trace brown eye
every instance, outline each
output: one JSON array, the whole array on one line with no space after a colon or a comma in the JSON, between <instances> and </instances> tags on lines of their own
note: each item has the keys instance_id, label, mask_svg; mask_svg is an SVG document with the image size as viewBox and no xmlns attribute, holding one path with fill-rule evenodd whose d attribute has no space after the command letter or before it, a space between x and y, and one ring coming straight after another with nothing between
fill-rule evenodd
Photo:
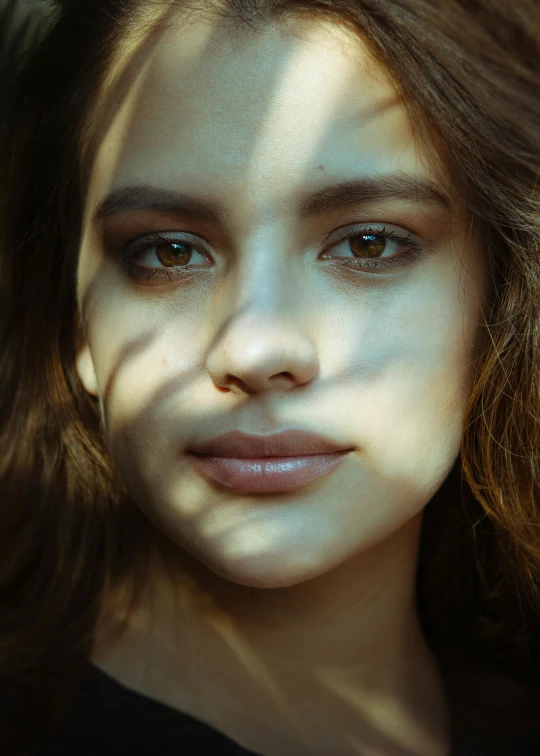
<instances>
[{"instance_id":1,"label":"brown eye","mask_svg":"<svg viewBox=\"0 0 540 756\"><path fill-rule=\"evenodd\" d=\"M386 244L386 239L384 236L371 234L361 234L361 235L350 236L350 247L354 254L359 257L375 257L380 255L384 252Z\"/></svg>"},{"instance_id":2,"label":"brown eye","mask_svg":"<svg viewBox=\"0 0 540 756\"><path fill-rule=\"evenodd\" d=\"M164 265L175 266L186 264L191 256L192 252L192 245L185 243L171 242L157 245L155 248L156 252L155 253L160 263Z\"/></svg>"}]
</instances>

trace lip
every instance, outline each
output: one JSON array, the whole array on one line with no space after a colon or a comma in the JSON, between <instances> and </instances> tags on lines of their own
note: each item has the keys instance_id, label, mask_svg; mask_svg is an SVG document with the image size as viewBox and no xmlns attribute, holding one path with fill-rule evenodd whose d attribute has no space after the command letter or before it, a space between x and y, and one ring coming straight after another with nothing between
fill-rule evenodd
<instances>
[{"instance_id":1,"label":"lip","mask_svg":"<svg viewBox=\"0 0 540 756\"><path fill-rule=\"evenodd\" d=\"M291 490L302 487L315 480L333 472L350 452L349 450L325 454L291 457L231 458L188 453L188 457L196 470L205 478L232 490L248 493L267 493Z\"/></svg>"},{"instance_id":2,"label":"lip","mask_svg":"<svg viewBox=\"0 0 540 756\"><path fill-rule=\"evenodd\" d=\"M340 443L321 435L301 430L291 430L265 436L246 434L240 431L235 431L221 435L202 443L192 445L189 452L217 457L257 459L267 457L301 457L313 455L329 454L353 449L351 445Z\"/></svg>"},{"instance_id":3,"label":"lip","mask_svg":"<svg viewBox=\"0 0 540 756\"><path fill-rule=\"evenodd\" d=\"M302 487L319 478L329 475L337 468L352 449L325 437L303 431L290 431L268 436L253 436L236 431L212 439L189 450L187 455L195 469L205 478L229 489L245 493L268 493L292 490Z\"/></svg>"}]
</instances>

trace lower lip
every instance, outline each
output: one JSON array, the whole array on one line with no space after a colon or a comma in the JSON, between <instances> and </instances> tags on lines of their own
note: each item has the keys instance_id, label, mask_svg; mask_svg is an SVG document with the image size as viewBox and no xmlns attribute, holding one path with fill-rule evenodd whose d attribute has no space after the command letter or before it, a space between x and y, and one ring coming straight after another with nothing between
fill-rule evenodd
<instances>
[{"instance_id":1,"label":"lower lip","mask_svg":"<svg viewBox=\"0 0 540 756\"><path fill-rule=\"evenodd\" d=\"M286 491L302 487L315 480L331 473L338 467L351 450L299 457L271 457L254 459L217 457L192 453L187 453L195 469L205 478L218 483L227 488L248 493L264 493Z\"/></svg>"}]
</instances>

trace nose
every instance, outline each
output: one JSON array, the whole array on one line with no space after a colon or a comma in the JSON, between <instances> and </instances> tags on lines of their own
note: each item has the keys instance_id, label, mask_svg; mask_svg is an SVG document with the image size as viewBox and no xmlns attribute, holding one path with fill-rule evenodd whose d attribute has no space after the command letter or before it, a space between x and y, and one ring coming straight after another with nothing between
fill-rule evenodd
<instances>
[{"instance_id":1,"label":"nose","mask_svg":"<svg viewBox=\"0 0 540 756\"><path fill-rule=\"evenodd\" d=\"M312 341L291 316L248 307L241 313L235 313L221 330L210 351L207 360L207 369L214 383L218 388L240 394L254 394L271 390L288 391L309 382L317 372L318 362L316 351Z\"/></svg>"}]
</instances>

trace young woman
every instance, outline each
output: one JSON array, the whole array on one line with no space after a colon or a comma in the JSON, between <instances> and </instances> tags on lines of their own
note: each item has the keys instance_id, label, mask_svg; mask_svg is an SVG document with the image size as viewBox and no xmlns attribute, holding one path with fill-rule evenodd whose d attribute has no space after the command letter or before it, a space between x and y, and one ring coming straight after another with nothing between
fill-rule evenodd
<instances>
[{"instance_id":1,"label":"young woman","mask_svg":"<svg viewBox=\"0 0 540 756\"><path fill-rule=\"evenodd\" d=\"M205 1L63 0L22 59L13 82L0 276L3 313L0 346L0 603L3 754L253 753L268 756L519 754L538 752L539 523L540 249L540 10L534 0L211 0Z\"/></svg>"}]
</instances>

